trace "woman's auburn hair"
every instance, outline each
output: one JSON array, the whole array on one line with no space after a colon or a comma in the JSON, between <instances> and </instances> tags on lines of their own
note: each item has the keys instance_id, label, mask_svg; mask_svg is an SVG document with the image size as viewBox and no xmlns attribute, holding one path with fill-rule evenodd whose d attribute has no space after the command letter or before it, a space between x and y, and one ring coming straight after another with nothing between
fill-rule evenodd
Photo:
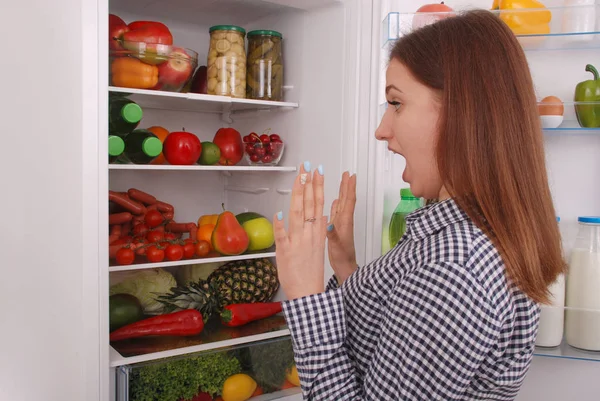
<instances>
[{"instance_id":1,"label":"woman's auburn hair","mask_svg":"<svg viewBox=\"0 0 600 401\"><path fill-rule=\"evenodd\" d=\"M408 68L415 78L427 86L438 91L441 99L440 132L436 147L436 158L441 178L449 194L496 246L505 263L507 277L529 297L539 303L549 303L550 295L548 287L567 269L562 254L561 241L546 170L543 138L532 79L524 52L512 31L494 14L484 10L474 10L441 20L416 30L398 40L391 51L390 59L396 59Z\"/></svg>"}]
</instances>

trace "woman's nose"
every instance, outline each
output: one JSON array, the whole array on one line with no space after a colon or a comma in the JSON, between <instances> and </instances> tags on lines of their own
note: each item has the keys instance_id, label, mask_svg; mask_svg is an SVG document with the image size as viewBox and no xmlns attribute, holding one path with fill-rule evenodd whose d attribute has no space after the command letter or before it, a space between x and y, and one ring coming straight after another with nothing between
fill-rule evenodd
<instances>
[{"instance_id":1,"label":"woman's nose","mask_svg":"<svg viewBox=\"0 0 600 401\"><path fill-rule=\"evenodd\" d=\"M387 109L378 127L375 132L375 137L379 140L386 140L391 137L391 129L389 121L389 114Z\"/></svg>"}]
</instances>

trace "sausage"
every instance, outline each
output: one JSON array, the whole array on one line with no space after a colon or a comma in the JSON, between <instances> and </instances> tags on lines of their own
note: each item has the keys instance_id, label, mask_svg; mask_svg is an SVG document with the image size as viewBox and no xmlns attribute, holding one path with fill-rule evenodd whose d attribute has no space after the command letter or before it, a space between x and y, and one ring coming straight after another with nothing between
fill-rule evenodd
<instances>
[{"instance_id":1,"label":"sausage","mask_svg":"<svg viewBox=\"0 0 600 401\"><path fill-rule=\"evenodd\" d=\"M130 198L136 201L142 202L143 204L147 205L151 205L156 204L157 200L155 197L149 194L134 188L130 188L127 192Z\"/></svg>"},{"instance_id":2,"label":"sausage","mask_svg":"<svg viewBox=\"0 0 600 401\"><path fill-rule=\"evenodd\" d=\"M141 204L131 199L126 195L113 191L109 191L109 200L112 201L126 209L128 211L136 215L144 214L145 207Z\"/></svg>"},{"instance_id":3,"label":"sausage","mask_svg":"<svg viewBox=\"0 0 600 401\"><path fill-rule=\"evenodd\" d=\"M110 225L119 224L123 224L131 221L133 217L131 213L127 212L123 212L119 213L109 214L109 223Z\"/></svg>"},{"instance_id":4,"label":"sausage","mask_svg":"<svg viewBox=\"0 0 600 401\"><path fill-rule=\"evenodd\" d=\"M196 224L192 223L182 223L170 222L165 227L166 231L169 231L175 233L181 233L188 232L189 230L189 224Z\"/></svg>"},{"instance_id":5,"label":"sausage","mask_svg":"<svg viewBox=\"0 0 600 401\"><path fill-rule=\"evenodd\" d=\"M155 202L155 204L150 205L146 207L146 211L154 210L158 210L158 206Z\"/></svg>"},{"instance_id":6,"label":"sausage","mask_svg":"<svg viewBox=\"0 0 600 401\"><path fill-rule=\"evenodd\" d=\"M119 239L121 236L122 230L122 226L118 224L116 224L111 227L111 229L109 237L109 244L111 244L115 241Z\"/></svg>"},{"instance_id":7,"label":"sausage","mask_svg":"<svg viewBox=\"0 0 600 401\"><path fill-rule=\"evenodd\" d=\"M157 206L159 211L164 212L174 212L174 207L171 205L167 203L161 201L157 201Z\"/></svg>"},{"instance_id":8,"label":"sausage","mask_svg":"<svg viewBox=\"0 0 600 401\"><path fill-rule=\"evenodd\" d=\"M190 236L191 239L195 242L197 239L197 230L198 228L196 224L194 223L188 223L188 229Z\"/></svg>"},{"instance_id":9,"label":"sausage","mask_svg":"<svg viewBox=\"0 0 600 401\"><path fill-rule=\"evenodd\" d=\"M132 225L131 222L126 222L128 223L123 224L122 229L122 234L120 235L124 236L129 235L132 229Z\"/></svg>"},{"instance_id":10,"label":"sausage","mask_svg":"<svg viewBox=\"0 0 600 401\"><path fill-rule=\"evenodd\" d=\"M162 212L163 216L165 219L166 220L173 220L174 216L174 212Z\"/></svg>"}]
</instances>

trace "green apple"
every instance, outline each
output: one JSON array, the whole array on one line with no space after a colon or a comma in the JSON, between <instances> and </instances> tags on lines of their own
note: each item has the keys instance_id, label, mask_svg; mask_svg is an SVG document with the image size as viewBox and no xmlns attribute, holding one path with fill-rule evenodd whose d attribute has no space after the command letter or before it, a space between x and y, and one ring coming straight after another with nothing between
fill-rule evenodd
<instances>
[{"instance_id":1,"label":"green apple","mask_svg":"<svg viewBox=\"0 0 600 401\"><path fill-rule=\"evenodd\" d=\"M265 217L259 214L251 212L238 214L236 217L249 237L249 242L248 251L257 251L270 248L274 243L274 235L272 223Z\"/></svg>"}]
</instances>

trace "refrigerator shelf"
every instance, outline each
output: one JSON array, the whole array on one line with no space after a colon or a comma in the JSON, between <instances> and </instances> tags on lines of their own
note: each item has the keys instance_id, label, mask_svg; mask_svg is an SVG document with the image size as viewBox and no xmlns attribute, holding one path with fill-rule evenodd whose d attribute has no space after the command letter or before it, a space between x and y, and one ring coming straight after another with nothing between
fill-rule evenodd
<instances>
[{"instance_id":1,"label":"refrigerator shelf","mask_svg":"<svg viewBox=\"0 0 600 401\"><path fill-rule=\"evenodd\" d=\"M235 328L223 326L215 316L208 321L202 333L197 336L183 337L145 337L114 342L110 346L110 366L115 367L183 355L218 349L289 336L290 333L282 313L268 318L257 321Z\"/></svg>"},{"instance_id":2,"label":"refrigerator shelf","mask_svg":"<svg viewBox=\"0 0 600 401\"><path fill-rule=\"evenodd\" d=\"M108 91L113 92L132 94L129 97L143 108L208 113L229 113L234 114L239 112L281 110L299 108L298 103L290 102L281 102L246 99L240 99L223 96L189 93L184 93L115 87L111 86Z\"/></svg>"},{"instance_id":3,"label":"refrigerator shelf","mask_svg":"<svg viewBox=\"0 0 600 401\"><path fill-rule=\"evenodd\" d=\"M565 359L600 362L600 352L596 352L581 350L568 345L564 339L558 347L535 347L534 356L548 357Z\"/></svg>"},{"instance_id":4,"label":"refrigerator shelf","mask_svg":"<svg viewBox=\"0 0 600 401\"><path fill-rule=\"evenodd\" d=\"M516 35L525 50L531 51L540 50L562 50L595 49L600 48L600 27L595 25L591 22L588 27L571 26L571 18L582 18L580 13L587 14L593 20L593 15L600 13L600 4L577 6L568 6L552 7L552 4L547 4L549 10L552 14L552 19L550 23L550 30L549 34ZM413 20L417 13L389 12L382 22L381 30L382 34L382 48L386 48L396 39L410 32L412 28ZM531 9L510 10L510 14L529 13L537 11ZM447 12L429 13L430 17L436 16L443 17L453 13ZM502 12L487 10L498 15ZM457 8L456 12L465 11Z\"/></svg>"},{"instance_id":5,"label":"refrigerator shelf","mask_svg":"<svg viewBox=\"0 0 600 401\"><path fill-rule=\"evenodd\" d=\"M214 165L210 166L204 165L149 165L127 164L109 164L109 170L144 170L167 171L218 171L234 173L235 172L293 172L297 171L297 167L291 166L228 166Z\"/></svg>"},{"instance_id":6,"label":"refrigerator shelf","mask_svg":"<svg viewBox=\"0 0 600 401\"><path fill-rule=\"evenodd\" d=\"M142 263L127 265L113 265L109 266L109 272L126 271L147 269L163 267L173 267L196 264L227 262L239 260L246 260L275 257L275 252L262 252L260 253L254 253L231 256L227 256L207 258L189 259L184 259L177 261L169 261L153 263Z\"/></svg>"}]
</instances>

